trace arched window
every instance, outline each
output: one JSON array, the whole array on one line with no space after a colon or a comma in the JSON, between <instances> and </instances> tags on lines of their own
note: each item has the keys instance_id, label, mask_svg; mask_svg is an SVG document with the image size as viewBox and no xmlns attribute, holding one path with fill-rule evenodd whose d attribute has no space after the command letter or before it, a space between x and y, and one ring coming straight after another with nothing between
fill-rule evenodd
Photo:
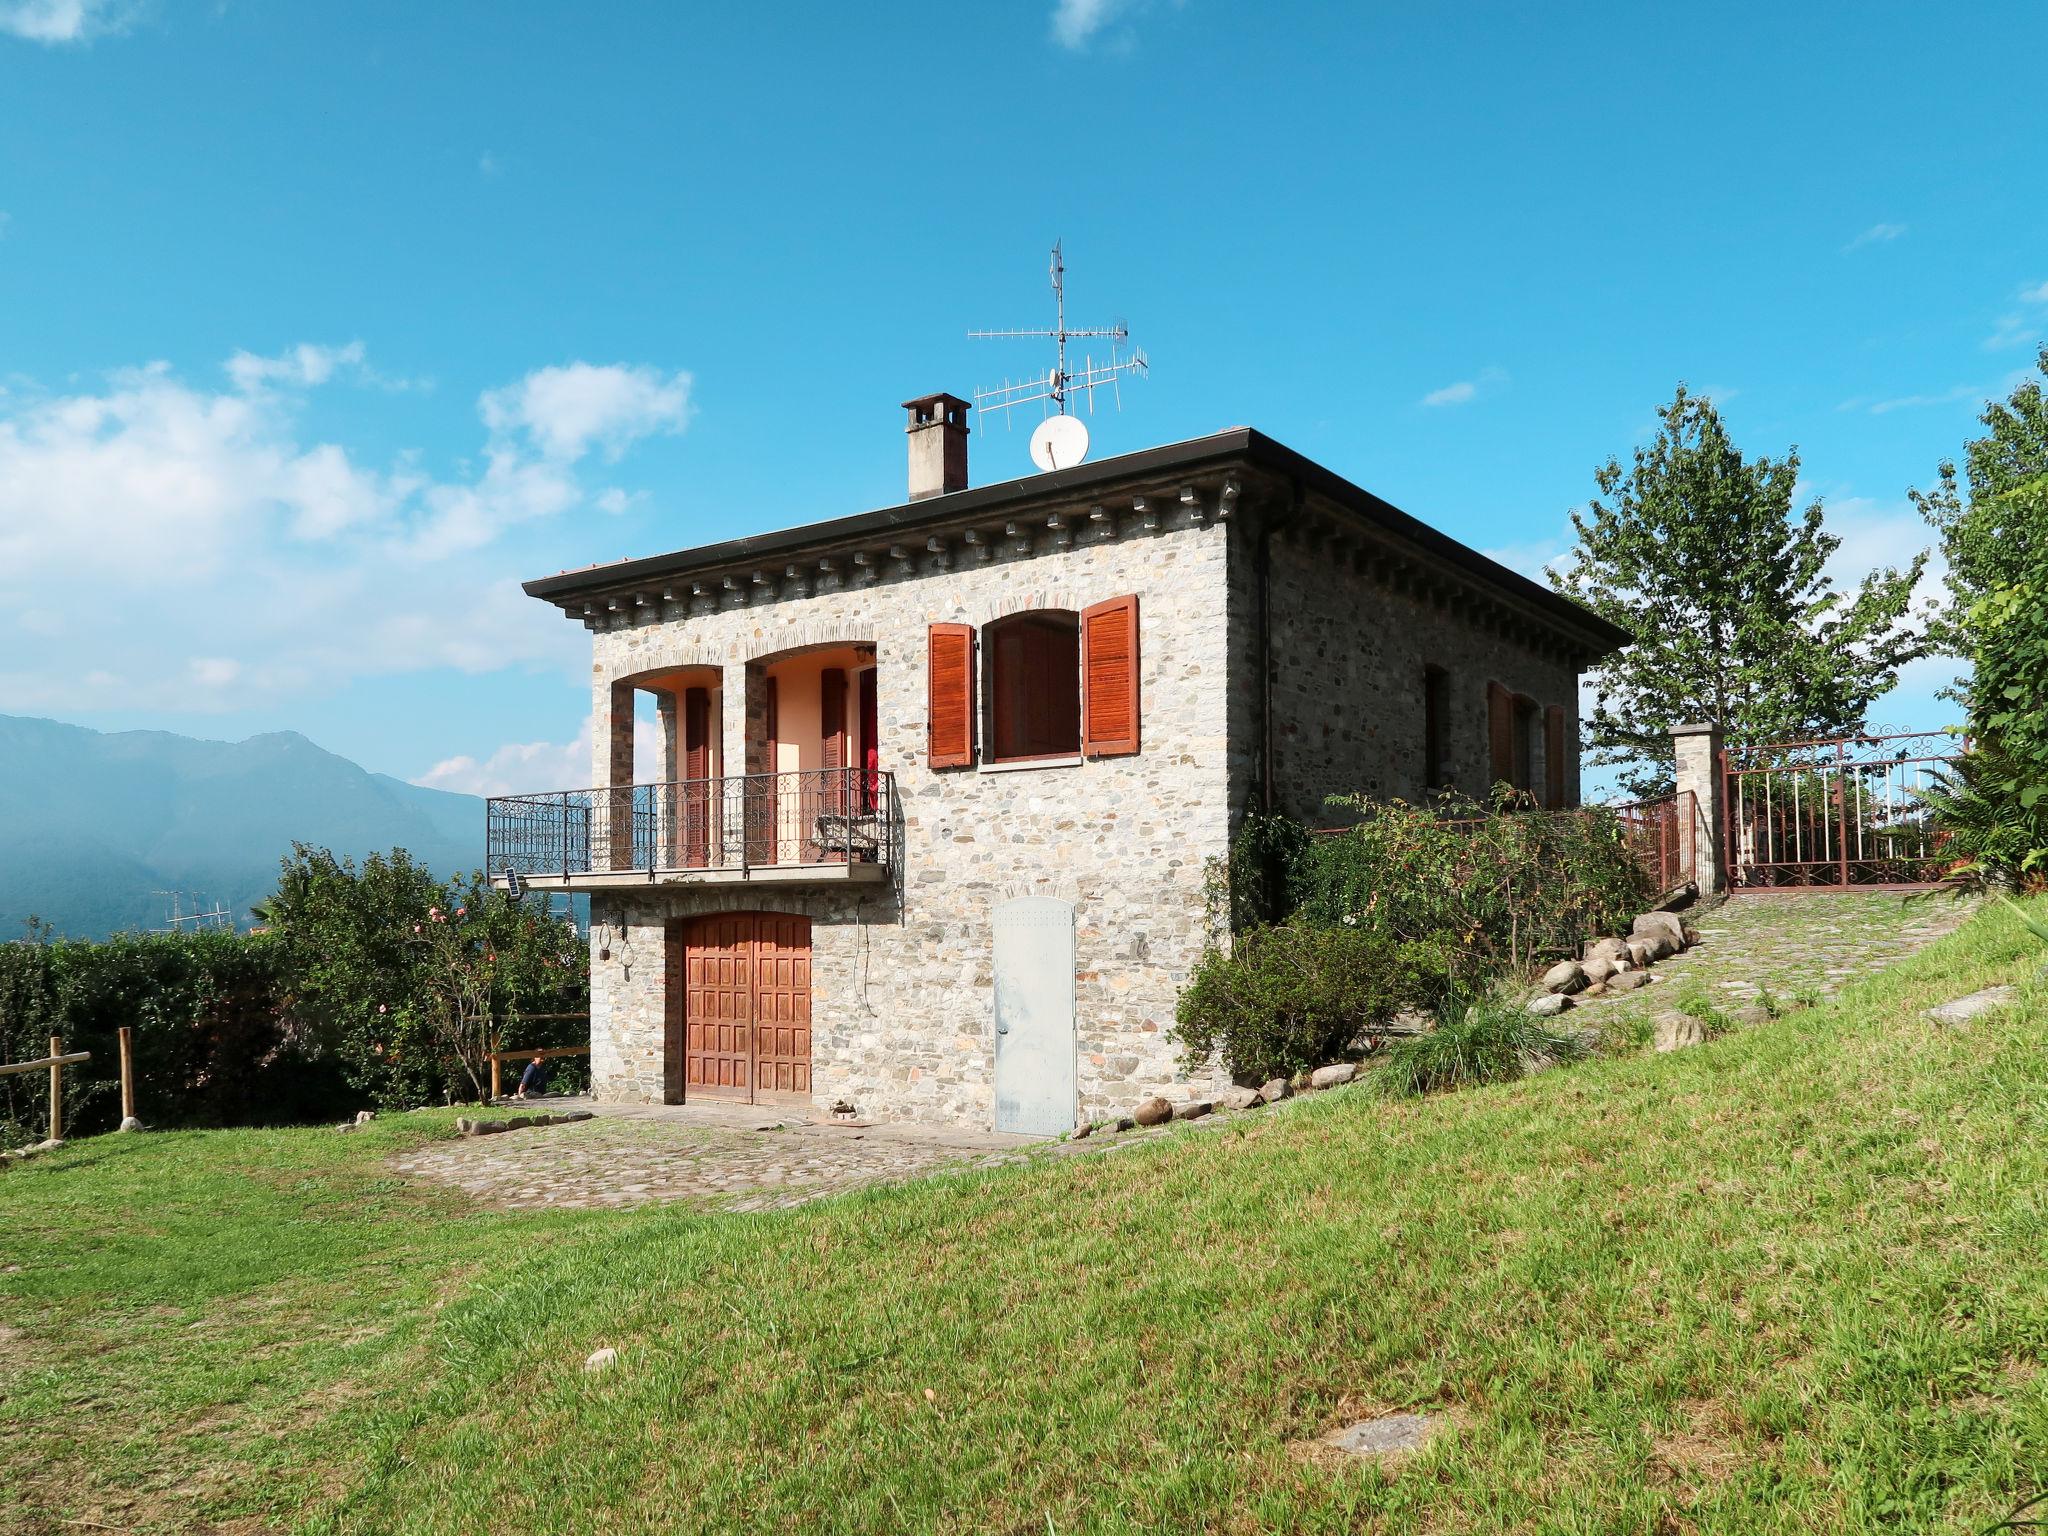
<instances>
[{"instance_id":1,"label":"arched window","mask_svg":"<svg viewBox=\"0 0 2048 1536\"><path fill-rule=\"evenodd\" d=\"M1080 622L1076 612L1061 610L1036 610L1005 617L986 626L983 647L991 761L999 762L1077 756L1081 750Z\"/></svg>"}]
</instances>

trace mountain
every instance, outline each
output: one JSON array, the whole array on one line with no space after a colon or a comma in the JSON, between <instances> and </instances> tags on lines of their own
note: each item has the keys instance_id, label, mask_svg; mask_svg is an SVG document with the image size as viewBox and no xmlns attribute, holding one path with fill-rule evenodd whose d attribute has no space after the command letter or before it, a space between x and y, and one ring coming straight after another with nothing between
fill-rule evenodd
<instances>
[{"instance_id":1,"label":"mountain","mask_svg":"<svg viewBox=\"0 0 2048 1536\"><path fill-rule=\"evenodd\" d=\"M22 920L34 912L66 936L90 938L165 925L168 890L219 902L245 927L250 906L274 890L280 861L297 840L356 857L401 846L444 877L482 865L485 805L476 797L428 789L372 773L292 732L258 735L235 744L149 731L105 733L42 719L0 716L0 942L18 935Z\"/></svg>"}]
</instances>

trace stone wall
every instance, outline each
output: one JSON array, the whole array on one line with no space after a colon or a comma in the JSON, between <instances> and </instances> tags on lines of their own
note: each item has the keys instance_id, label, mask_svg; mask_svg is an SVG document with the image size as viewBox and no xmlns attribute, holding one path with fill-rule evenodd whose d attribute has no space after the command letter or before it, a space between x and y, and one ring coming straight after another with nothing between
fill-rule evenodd
<instances>
[{"instance_id":1,"label":"stone wall","mask_svg":"<svg viewBox=\"0 0 2048 1536\"><path fill-rule=\"evenodd\" d=\"M1470 796L1483 796L1490 782L1487 686L1493 680L1538 702L1530 753L1540 797L1544 770L1541 706L1562 705L1566 712L1566 804L1578 803L1578 676L1572 665L1490 632L1452 601L1443 603L1380 581L1311 542L1278 534L1271 543L1274 807L1315 826L1344 819L1324 804L1328 795L1357 793L1415 801L1425 796L1424 689L1427 666L1445 669L1445 782ZM1242 676L1256 678L1256 626L1248 622L1238 644ZM1256 529L1245 526L1237 563L1248 572L1254 566Z\"/></svg>"},{"instance_id":2,"label":"stone wall","mask_svg":"<svg viewBox=\"0 0 2048 1536\"><path fill-rule=\"evenodd\" d=\"M877 648L880 764L896 775L906 853L898 886L695 888L593 897L593 1075L602 1098L650 1102L663 1097L663 926L673 917L736 908L801 912L813 917L813 1091L818 1105L849 1099L864 1113L989 1125L993 1115L992 908L1015 895L1049 895L1075 903L1080 1109L1102 1112L1182 1080L1169 1034L1177 992L1202 946L1204 865L1224 851L1228 826L1226 530L1178 512L1150 531L1133 518L994 549L981 561L969 549L890 562L870 580L853 567L785 582L771 597L727 590L620 616L594 634L595 782L606 782L614 759L611 713L631 703L619 684L684 665L721 668L726 764L751 763L760 660L801 647L861 641ZM1142 749L1136 756L1055 767L931 771L926 765L926 625L936 621L981 624L1028 607L1078 608L1129 592L1139 596Z\"/></svg>"}]
</instances>

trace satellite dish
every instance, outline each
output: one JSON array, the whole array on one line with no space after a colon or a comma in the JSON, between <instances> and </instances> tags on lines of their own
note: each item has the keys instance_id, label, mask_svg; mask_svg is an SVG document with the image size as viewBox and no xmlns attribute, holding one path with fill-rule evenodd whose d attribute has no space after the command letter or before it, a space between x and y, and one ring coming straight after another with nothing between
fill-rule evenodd
<instances>
[{"instance_id":1,"label":"satellite dish","mask_svg":"<svg viewBox=\"0 0 2048 1536\"><path fill-rule=\"evenodd\" d=\"M1046 418L1032 433L1029 448L1031 459L1041 470L1049 471L1074 467L1084 460L1089 446L1089 434L1082 421L1072 415L1060 414Z\"/></svg>"}]
</instances>

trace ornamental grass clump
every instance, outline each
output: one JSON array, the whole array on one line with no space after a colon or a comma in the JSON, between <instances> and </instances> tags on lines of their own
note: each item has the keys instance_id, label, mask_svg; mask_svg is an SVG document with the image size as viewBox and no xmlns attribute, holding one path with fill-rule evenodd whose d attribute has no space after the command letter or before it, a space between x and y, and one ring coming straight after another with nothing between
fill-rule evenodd
<instances>
[{"instance_id":1,"label":"ornamental grass clump","mask_svg":"<svg viewBox=\"0 0 2048 1536\"><path fill-rule=\"evenodd\" d=\"M1375 1086L1391 1097L1410 1097L1519 1079L1537 1065L1566 1065L1582 1060L1588 1053L1587 1042L1576 1033L1551 1030L1512 997L1502 993L1466 1006L1447 1005L1433 1030L1393 1042L1371 1076Z\"/></svg>"}]
</instances>

